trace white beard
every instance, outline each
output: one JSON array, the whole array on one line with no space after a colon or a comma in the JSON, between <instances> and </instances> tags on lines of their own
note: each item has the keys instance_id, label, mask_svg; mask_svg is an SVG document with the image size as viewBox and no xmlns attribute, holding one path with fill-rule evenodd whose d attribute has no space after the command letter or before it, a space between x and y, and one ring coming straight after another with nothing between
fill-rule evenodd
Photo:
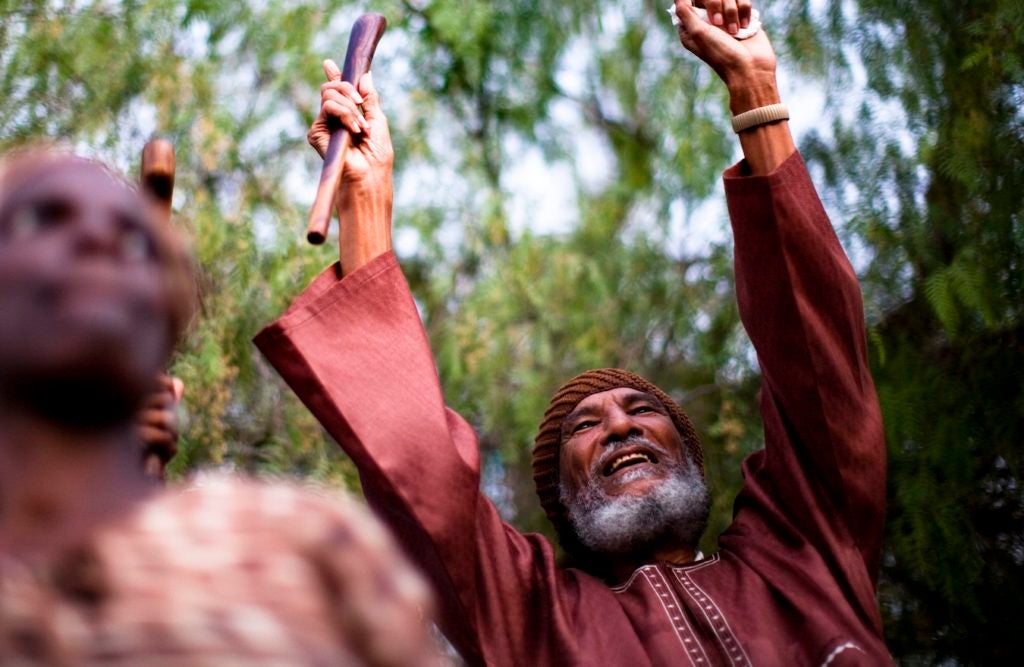
<instances>
[{"instance_id":1,"label":"white beard","mask_svg":"<svg viewBox=\"0 0 1024 667\"><path fill-rule=\"evenodd\" d=\"M686 463L673 466L669 476L644 495L607 496L601 488L597 476L592 476L587 486L570 498L562 485L561 500L568 510L568 515L581 543L593 552L607 554L623 554L668 541L695 548L707 525L710 508L710 498L707 486L689 457ZM633 473L627 472L621 481L630 481L631 477L644 475L645 471L638 470Z\"/></svg>"}]
</instances>

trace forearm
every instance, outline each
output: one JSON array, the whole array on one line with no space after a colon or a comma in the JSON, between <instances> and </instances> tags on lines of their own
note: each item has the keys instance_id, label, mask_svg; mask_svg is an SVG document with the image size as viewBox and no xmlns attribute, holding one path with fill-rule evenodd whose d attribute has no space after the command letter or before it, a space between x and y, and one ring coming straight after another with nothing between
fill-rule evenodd
<instances>
[{"instance_id":1,"label":"forearm","mask_svg":"<svg viewBox=\"0 0 1024 667\"><path fill-rule=\"evenodd\" d=\"M879 408L868 362L862 301L856 275L842 249L799 156L795 154L766 177L742 177L736 168L727 171L725 182L735 239L736 286L741 318L757 352L764 380L762 407L767 448L766 473L781 481L798 523L811 521L801 507L824 506L830 523L846 527L873 573L877 565L885 494L885 449ZM811 481L805 486L793 482L799 475ZM805 530L820 532L825 529L819 527L805 526Z\"/></svg>"},{"instance_id":2,"label":"forearm","mask_svg":"<svg viewBox=\"0 0 1024 667\"><path fill-rule=\"evenodd\" d=\"M746 163L749 169L749 175L766 175L772 172L797 150L787 120L781 120L750 128L739 133L739 138ZM753 109L781 102L775 77L774 73L737 77L734 83L729 86L731 111L734 116Z\"/></svg>"},{"instance_id":3,"label":"forearm","mask_svg":"<svg viewBox=\"0 0 1024 667\"><path fill-rule=\"evenodd\" d=\"M435 584L441 601L441 626L471 664L533 664L517 637L540 637L555 631L527 625L539 621L527 605L543 596L547 617L562 617L561 604L570 604L552 575L540 580L536 572L555 572L556 553L542 538L521 536L506 528L496 510L479 492L479 445L470 425L446 409L430 349L415 303L393 255L388 252L340 281L333 267L321 274L284 315L257 336L256 345L356 464L369 502ZM504 619L499 625L487 621L496 618Z\"/></svg>"},{"instance_id":4,"label":"forearm","mask_svg":"<svg viewBox=\"0 0 1024 667\"><path fill-rule=\"evenodd\" d=\"M390 178L375 184L365 181L346 184L339 198L338 207L340 226L340 261L343 275L349 275L392 248L391 227L393 193Z\"/></svg>"},{"instance_id":5,"label":"forearm","mask_svg":"<svg viewBox=\"0 0 1024 667\"><path fill-rule=\"evenodd\" d=\"M832 395L832 404L845 410L875 396L868 371L863 304L856 275L843 250L799 156L793 156L767 177L742 177L735 168L726 171L725 184L735 241L736 285L741 318L758 353L763 373L786 379L780 388L796 391L805 388L808 394ZM813 364L799 361L812 355Z\"/></svg>"}]
</instances>

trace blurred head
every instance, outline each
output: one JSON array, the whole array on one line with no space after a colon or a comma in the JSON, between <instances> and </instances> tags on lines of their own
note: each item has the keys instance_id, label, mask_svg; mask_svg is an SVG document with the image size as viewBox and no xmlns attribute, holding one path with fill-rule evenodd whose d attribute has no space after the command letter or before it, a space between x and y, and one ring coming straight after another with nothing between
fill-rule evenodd
<instances>
[{"instance_id":1,"label":"blurred head","mask_svg":"<svg viewBox=\"0 0 1024 667\"><path fill-rule=\"evenodd\" d=\"M679 407L659 388L637 375L616 368L588 371L568 382L553 396L534 447L534 476L541 502L559 533L566 550L599 555L623 555L643 553L659 546L695 547L707 523L709 497L703 478L702 451L691 423Z\"/></svg>"},{"instance_id":2,"label":"blurred head","mask_svg":"<svg viewBox=\"0 0 1024 667\"><path fill-rule=\"evenodd\" d=\"M101 427L132 418L166 360L193 310L193 284L189 261L172 230L156 221L148 204L133 186L98 163L58 152L35 150L6 158L0 171L0 325L0 399L34 411L46 418L79 427Z\"/></svg>"}]
</instances>

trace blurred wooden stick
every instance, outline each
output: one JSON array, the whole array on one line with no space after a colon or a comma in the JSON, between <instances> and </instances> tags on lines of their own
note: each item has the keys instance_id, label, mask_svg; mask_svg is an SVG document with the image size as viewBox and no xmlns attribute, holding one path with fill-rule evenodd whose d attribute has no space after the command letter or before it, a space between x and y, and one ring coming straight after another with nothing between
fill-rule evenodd
<instances>
[{"instance_id":1,"label":"blurred wooden stick","mask_svg":"<svg viewBox=\"0 0 1024 667\"><path fill-rule=\"evenodd\" d=\"M163 222L169 223L170 219L176 167L175 149L171 143L165 139L155 138L146 143L142 153L140 181L143 191L151 197L156 205L156 209Z\"/></svg>"},{"instance_id":2,"label":"blurred wooden stick","mask_svg":"<svg viewBox=\"0 0 1024 667\"><path fill-rule=\"evenodd\" d=\"M176 159L174 145L165 139L155 138L146 143L142 152L140 172L140 186L153 205L153 210L163 224L170 224L172 202L176 168ZM144 471L148 476L163 480L165 476L165 466L177 451L176 442L162 442L158 444L151 442L143 442L146 446L143 461ZM173 405L170 409L174 410L181 397L183 386L180 380L161 374L159 380L159 391L170 391L173 398ZM176 441L177 435L176 428L170 438ZM146 411L155 409L147 406Z\"/></svg>"}]
</instances>

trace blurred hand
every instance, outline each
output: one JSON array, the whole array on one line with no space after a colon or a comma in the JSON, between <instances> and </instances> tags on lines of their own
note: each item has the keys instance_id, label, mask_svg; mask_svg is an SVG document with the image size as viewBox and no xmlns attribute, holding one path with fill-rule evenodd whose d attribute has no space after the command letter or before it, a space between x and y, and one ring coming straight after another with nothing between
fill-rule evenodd
<instances>
[{"instance_id":1,"label":"blurred hand","mask_svg":"<svg viewBox=\"0 0 1024 667\"><path fill-rule=\"evenodd\" d=\"M154 478L163 479L165 466L176 455L179 436L178 427L178 410L184 391L184 383L178 378L160 374L158 381L158 387L147 399L139 416L138 425L138 432L143 444L143 458L146 474Z\"/></svg>"},{"instance_id":2,"label":"blurred hand","mask_svg":"<svg viewBox=\"0 0 1024 667\"><path fill-rule=\"evenodd\" d=\"M380 105L380 100L369 72L358 81L358 89L350 83L341 81L341 71L333 60L324 60L323 68L328 80L321 88L321 111L307 134L308 141L323 158L329 143L331 130L341 125L351 133L352 145L347 154L342 179L342 190L349 184L378 183L390 182L394 157L388 124Z\"/></svg>"}]
</instances>

